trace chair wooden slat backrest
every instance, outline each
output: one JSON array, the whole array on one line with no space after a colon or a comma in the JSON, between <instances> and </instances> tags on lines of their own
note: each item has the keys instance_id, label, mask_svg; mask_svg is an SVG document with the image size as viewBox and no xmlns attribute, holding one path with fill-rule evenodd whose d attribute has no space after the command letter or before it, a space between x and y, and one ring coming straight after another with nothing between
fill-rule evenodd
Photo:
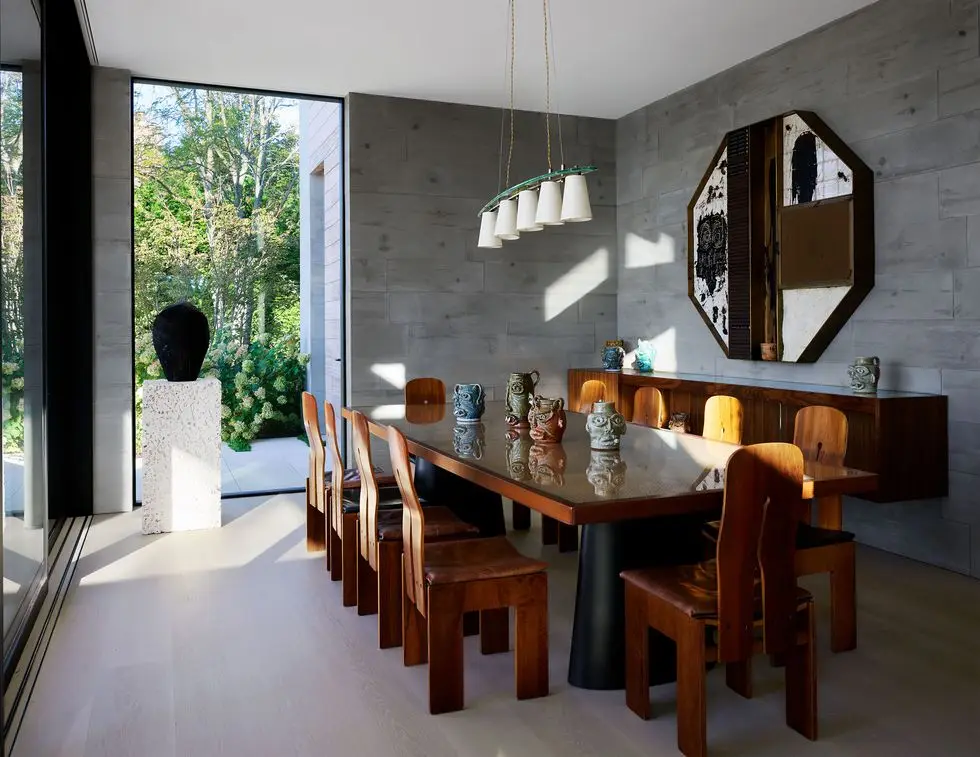
<instances>
[{"instance_id":1,"label":"chair wooden slat backrest","mask_svg":"<svg viewBox=\"0 0 980 757\"><path fill-rule=\"evenodd\" d=\"M342 521L343 509L343 498L344 468L340 453L337 435L335 415L333 405L328 401L324 401L324 407L325 431L326 447L332 461L331 488L331 502L332 522L337 529Z\"/></svg>"},{"instance_id":2,"label":"chair wooden slat backrest","mask_svg":"<svg viewBox=\"0 0 980 757\"><path fill-rule=\"evenodd\" d=\"M424 575L424 514L415 490L405 437L396 427L390 425L388 435L390 456L394 474L403 502L403 584L406 597L413 602L422 616L427 616L427 597Z\"/></svg>"},{"instance_id":3,"label":"chair wooden slat backrest","mask_svg":"<svg viewBox=\"0 0 980 757\"><path fill-rule=\"evenodd\" d=\"M380 493L374 471L367 418L361 413L354 410L351 415L355 464L360 478L359 541L360 553L363 559L367 560L373 570L377 570L378 530L378 514Z\"/></svg>"},{"instance_id":4,"label":"chair wooden slat backrest","mask_svg":"<svg viewBox=\"0 0 980 757\"><path fill-rule=\"evenodd\" d=\"M708 398L705 404L703 429L702 434L704 438L736 444L741 444L743 420L743 408L741 403L737 398L724 395L717 395Z\"/></svg>"},{"instance_id":5,"label":"chair wooden slat backrest","mask_svg":"<svg viewBox=\"0 0 980 757\"><path fill-rule=\"evenodd\" d=\"M591 379L584 382L579 393L579 404L577 410L581 413L590 413L593 402L599 402L605 400L605 385L602 381Z\"/></svg>"},{"instance_id":6,"label":"chair wooden slat backrest","mask_svg":"<svg viewBox=\"0 0 980 757\"><path fill-rule=\"evenodd\" d=\"M446 391L444 383L438 378L427 377L412 379L406 384L404 392L406 404L446 404Z\"/></svg>"},{"instance_id":7,"label":"chair wooden slat backrest","mask_svg":"<svg viewBox=\"0 0 980 757\"><path fill-rule=\"evenodd\" d=\"M302 392L302 409L303 421L310 449L308 478L310 491L310 504L325 513L324 497L325 491L325 475L324 471L325 453L319 422L317 403L316 399L310 392Z\"/></svg>"},{"instance_id":8,"label":"chair wooden slat backrest","mask_svg":"<svg viewBox=\"0 0 980 757\"><path fill-rule=\"evenodd\" d=\"M640 387L635 393L633 404L633 411L632 422L657 428L663 428L667 418L667 408L662 393L655 387Z\"/></svg>"},{"instance_id":9,"label":"chair wooden slat backrest","mask_svg":"<svg viewBox=\"0 0 980 757\"><path fill-rule=\"evenodd\" d=\"M730 458L726 467L723 511L717 547L718 615L718 654L720 662L733 662L751 658L753 647L754 596L757 571L760 578L763 606L763 642L765 651L771 654L783 653L794 643L797 588L794 566L796 525L802 510L803 456L797 445L783 443L764 443L738 449Z\"/></svg>"},{"instance_id":10,"label":"chair wooden slat backrest","mask_svg":"<svg viewBox=\"0 0 980 757\"><path fill-rule=\"evenodd\" d=\"M825 406L810 406L799 409L794 424L794 442L803 452L805 460L843 467L847 449L848 424L846 415L838 409Z\"/></svg>"}]
</instances>

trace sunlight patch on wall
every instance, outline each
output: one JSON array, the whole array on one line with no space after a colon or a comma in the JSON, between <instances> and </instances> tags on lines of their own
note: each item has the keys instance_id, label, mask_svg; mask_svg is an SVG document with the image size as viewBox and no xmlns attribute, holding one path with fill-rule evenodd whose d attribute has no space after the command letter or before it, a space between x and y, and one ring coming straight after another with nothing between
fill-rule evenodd
<instances>
[{"instance_id":1,"label":"sunlight patch on wall","mask_svg":"<svg viewBox=\"0 0 980 757\"><path fill-rule=\"evenodd\" d=\"M672 372L677 370L678 366L677 358L676 333L675 328L671 327L660 334L653 339L655 345L656 353L654 361L654 370Z\"/></svg>"},{"instance_id":2,"label":"sunlight patch on wall","mask_svg":"<svg viewBox=\"0 0 980 757\"><path fill-rule=\"evenodd\" d=\"M545 289L545 321L550 321L559 315L602 284L609 278L610 270L609 252L607 248L601 248L578 264Z\"/></svg>"},{"instance_id":3,"label":"sunlight patch on wall","mask_svg":"<svg viewBox=\"0 0 980 757\"><path fill-rule=\"evenodd\" d=\"M676 243L674 238L661 232L655 242L631 232L626 235L625 248L625 269L631 269L646 268L658 265L671 263L676 260Z\"/></svg>"},{"instance_id":4,"label":"sunlight patch on wall","mask_svg":"<svg viewBox=\"0 0 980 757\"><path fill-rule=\"evenodd\" d=\"M406 366L402 363L383 364L377 363L369 367L372 373L390 384L394 387L400 390L404 390L406 383Z\"/></svg>"}]
</instances>

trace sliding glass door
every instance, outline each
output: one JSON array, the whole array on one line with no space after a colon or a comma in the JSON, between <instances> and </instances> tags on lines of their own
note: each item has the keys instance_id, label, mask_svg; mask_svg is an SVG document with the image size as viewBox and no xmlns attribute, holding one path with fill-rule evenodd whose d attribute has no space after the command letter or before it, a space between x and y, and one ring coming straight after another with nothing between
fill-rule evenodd
<instances>
[{"instance_id":1,"label":"sliding glass door","mask_svg":"<svg viewBox=\"0 0 980 757\"><path fill-rule=\"evenodd\" d=\"M8 671L28 628L32 611L46 581L47 529L44 345L42 206L43 149L40 21L31 0L2 0L0 26L0 255L0 389L2 393L2 468L3 608L2 613L4 669Z\"/></svg>"}]
</instances>

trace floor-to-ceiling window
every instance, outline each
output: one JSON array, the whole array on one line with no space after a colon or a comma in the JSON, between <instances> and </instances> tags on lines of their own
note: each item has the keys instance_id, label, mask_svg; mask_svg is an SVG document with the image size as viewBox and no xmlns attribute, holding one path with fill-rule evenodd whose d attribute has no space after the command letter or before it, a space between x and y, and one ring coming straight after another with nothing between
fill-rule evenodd
<instances>
[{"instance_id":1,"label":"floor-to-ceiling window","mask_svg":"<svg viewBox=\"0 0 980 757\"><path fill-rule=\"evenodd\" d=\"M24 636L32 609L46 577L47 537L46 453L44 407L45 398L43 310L42 115L41 44L39 16L31 0L2 0L0 24L0 235L0 389L2 393L3 610L2 615L4 661L9 661Z\"/></svg>"},{"instance_id":2,"label":"floor-to-ceiling window","mask_svg":"<svg viewBox=\"0 0 980 757\"><path fill-rule=\"evenodd\" d=\"M138 80L133 89L134 189L134 333L136 500L142 501L141 400L143 382L163 378L150 330L155 315L166 306L185 300L207 315L213 337L202 372L222 381L222 496L304 489L308 454L300 412L300 393L309 387L320 398L340 402L342 298L341 255L342 235L341 104L249 91L238 91Z\"/></svg>"}]
</instances>

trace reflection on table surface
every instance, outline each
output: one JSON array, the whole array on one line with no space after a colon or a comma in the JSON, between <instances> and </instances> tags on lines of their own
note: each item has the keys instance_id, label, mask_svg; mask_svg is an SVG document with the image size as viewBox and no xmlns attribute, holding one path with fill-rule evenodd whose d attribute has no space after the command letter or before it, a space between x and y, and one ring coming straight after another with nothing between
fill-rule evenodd
<instances>
[{"instance_id":1,"label":"reflection on table surface","mask_svg":"<svg viewBox=\"0 0 980 757\"><path fill-rule=\"evenodd\" d=\"M461 426L445 405L408 406L395 404L354 408L379 424L396 426L412 441L497 476L510 479L572 505L598 502L609 499L656 498L674 496L723 487L723 468L736 446L688 435L630 424L619 451L593 451L585 428L586 414L567 412L568 423L562 442L554 445L534 443L526 430L512 429L504 420L504 402L488 402L481 423Z\"/></svg>"},{"instance_id":2,"label":"reflection on table surface","mask_svg":"<svg viewBox=\"0 0 980 757\"><path fill-rule=\"evenodd\" d=\"M584 414L567 412L567 428L560 444L539 444L531 438L527 429L516 429L506 425L503 401L486 402L486 411L479 424L458 424L448 405L416 405L390 404L354 408L374 422L376 433L389 424L398 427L411 442L499 478L512 481L569 506L631 500L652 500L712 493L723 491L725 464L737 446L692 435L630 424L618 451L592 451ZM832 493L852 493L874 489L876 475L859 470L807 462L804 496Z\"/></svg>"}]
</instances>

